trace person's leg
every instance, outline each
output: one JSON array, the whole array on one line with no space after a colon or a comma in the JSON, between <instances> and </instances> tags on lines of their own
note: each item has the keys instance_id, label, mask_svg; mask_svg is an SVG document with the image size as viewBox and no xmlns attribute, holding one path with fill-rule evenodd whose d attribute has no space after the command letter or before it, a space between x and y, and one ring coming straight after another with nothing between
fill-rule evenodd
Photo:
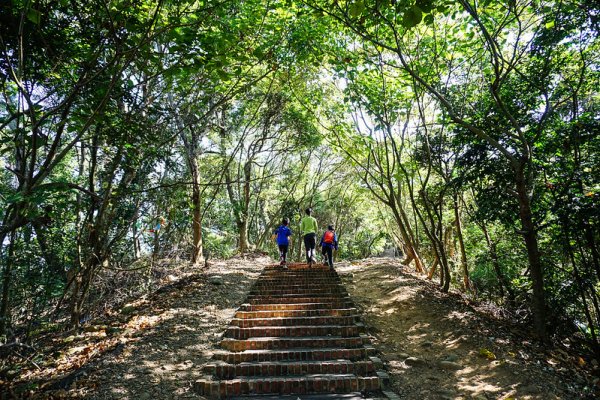
<instances>
[{"instance_id":1,"label":"person's leg","mask_svg":"<svg viewBox=\"0 0 600 400\"><path fill-rule=\"evenodd\" d=\"M315 255L316 239L316 235L317 234L314 233L310 234L310 258L312 262L316 261L314 255Z\"/></svg>"},{"instance_id":2,"label":"person's leg","mask_svg":"<svg viewBox=\"0 0 600 400\"><path fill-rule=\"evenodd\" d=\"M306 255L307 263L310 263L310 234L308 234L304 236L304 241L305 251Z\"/></svg>"},{"instance_id":3,"label":"person's leg","mask_svg":"<svg viewBox=\"0 0 600 400\"><path fill-rule=\"evenodd\" d=\"M286 263L286 259L288 250L288 245L282 245L282 256L284 265Z\"/></svg>"},{"instance_id":4,"label":"person's leg","mask_svg":"<svg viewBox=\"0 0 600 400\"><path fill-rule=\"evenodd\" d=\"M326 253L327 251L327 258L328 264L330 268L333 268L333 247L327 246Z\"/></svg>"},{"instance_id":5,"label":"person's leg","mask_svg":"<svg viewBox=\"0 0 600 400\"><path fill-rule=\"evenodd\" d=\"M324 265L327 265L327 246L323 245L325 246L322 246L321 250L323 262Z\"/></svg>"}]
</instances>

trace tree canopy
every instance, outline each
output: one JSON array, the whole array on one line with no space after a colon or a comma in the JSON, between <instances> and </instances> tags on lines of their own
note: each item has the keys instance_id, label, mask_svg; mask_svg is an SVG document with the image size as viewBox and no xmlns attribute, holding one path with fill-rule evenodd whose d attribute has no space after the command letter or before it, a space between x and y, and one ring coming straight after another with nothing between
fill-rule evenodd
<instances>
[{"instance_id":1,"label":"tree canopy","mask_svg":"<svg viewBox=\"0 0 600 400\"><path fill-rule=\"evenodd\" d=\"M600 120L599 11L592 3L579 1L332 0L46 1L13 0L0 7L0 268L1 274L0 333L5 339L27 333L32 320L76 327L94 316L96 304L107 294L96 284L105 273L150 271L162 259L182 259L198 266L208 259L260 251L277 254L269 237L285 216L291 219L293 257L301 259L298 223L305 208L312 207L321 229L333 223L340 241L339 259L363 258L390 252L430 279L439 279L441 290L457 289L517 311L542 339L575 335L584 346L600 356Z\"/></svg>"}]
</instances>

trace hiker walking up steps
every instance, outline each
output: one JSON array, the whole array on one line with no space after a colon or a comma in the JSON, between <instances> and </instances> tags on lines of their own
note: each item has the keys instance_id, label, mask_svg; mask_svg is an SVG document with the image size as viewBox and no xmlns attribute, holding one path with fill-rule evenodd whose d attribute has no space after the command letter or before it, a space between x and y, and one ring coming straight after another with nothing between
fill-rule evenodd
<instances>
[{"instance_id":1,"label":"hiker walking up steps","mask_svg":"<svg viewBox=\"0 0 600 400\"><path fill-rule=\"evenodd\" d=\"M307 263L310 268L315 261L314 254L316 243L316 237L318 228L316 219L310 215L313 213L311 208L307 208L305 211L306 215L302 218L300 226L300 230L303 236L306 253Z\"/></svg>"},{"instance_id":2,"label":"hiker walking up steps","mask_svg":"<svg viewBox=\"0 0 600 400\"><path fill-rule=\"evenodd\" d=\"M292 234L292 230L288 227L289 223L289 218L283 218L282 225L277 228L274 232L274 235L276 235L276 242L278 246L280 255L280 265L287 269L287 265L286 258L288 250L289 242L289 238Z\"/></svg>"},{"instance_id":3,"label":"hiker walking up steps","mask_svg":"<svg viewBox=\"0 0 600 400\"><path fill-rule=\"evenodd\" d=\"M338 250L338 240L333 225L328 225L327 229L324 233L322 237L319 245L322 249L322 253L325 258L325 264L329 266L333 270L333 249Z\"/></svg>"}]
</instances>

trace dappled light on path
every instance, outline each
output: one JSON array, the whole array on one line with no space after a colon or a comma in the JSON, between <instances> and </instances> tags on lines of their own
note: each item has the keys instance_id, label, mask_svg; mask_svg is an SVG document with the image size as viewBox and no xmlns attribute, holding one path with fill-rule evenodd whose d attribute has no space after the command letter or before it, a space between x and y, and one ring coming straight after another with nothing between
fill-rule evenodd
<instances>
[{"instance_id":1,"label":"dappled light on path","mask_svg":"<svg viewBox=\"0 0 600 400\"><path fill-rule=\"evenodd\" d=\"M90 399L161 399L202 398L191 391L191 383L202 375L202 367L211 357L222 331L249 290L267 259L251 260L233 260L225 262L213 262L203 278L162 298L160 302L152 303L131 319L130 323L144 323L144 330L135 332L109 355L90 367L88 374L95 379L95 393L88 392Z\"/></svg>"},{"instance_id":2,"label":"dappled light on path","mask_svg":"<svg viewBox=\"0 0 600 400\"><path fill-rule=\"evenodd\" d=\"M391 376L393 388L403 399L411 400L432 399L551 399L564 399L575 398L563 380L538 361L518 354L523 343L506 329L469 307L456 296L441 294L436 284L410 272L395 259L369 259L362 262L342 263L337 267L341 277L358 307L363 309L367 331L371 333Z\"/></svg>"}]
</instances>

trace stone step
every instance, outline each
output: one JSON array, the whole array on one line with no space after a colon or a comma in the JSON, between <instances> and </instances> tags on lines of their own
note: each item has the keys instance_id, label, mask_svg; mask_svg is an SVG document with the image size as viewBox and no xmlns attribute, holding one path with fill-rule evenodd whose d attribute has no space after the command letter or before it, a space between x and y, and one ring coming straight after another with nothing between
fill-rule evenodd
<instances>
[{"instance_id":1,"label":"stone step","mask_svg":"<svg viewBox=\"0 0 600 400\"><path fill-rule=\"evenodd\" d=\"M289 279L275 278L262 278L260 281L256 282L254 286L263 287L276 287L289 286L293 287L308 286L306 285L319 287L322 286L326 287L331 286L338 286L342 283L340 279L336 277L326 277L322 278L293 278Z\"/></svg>"},{"instance_id":2,"label":"stone step","mask_svg":"<svg viewBox=\"0 0 600 400\"><path fill-rule=\"evenodd\" d=\"M270 395L229 397L230 400L390 400L386 397L365 397L360 391L355 393L339 394L317 394L309 395L311 394L299 395L298 394L292 395Z\"/></svg>"},{"instance_id":3,"label":"stone step","mask_svg":"<svg viewBox=\"0 0 600 400\"><path fill-rule=\"evenodd\" d=\"M303 298L329 298L333 299L348 298L348 294L341 292L334 292L328 291L309 293L311 292L301 293L303 292L293 293L287 293L282 291L278 293L267 293L261 292L253 293L249 293L248 296L249 299L260 298L284 298L288 299Z\"/></svg>"},{"instance_id":4,"label":"stone step","mask_svg":"<svg viewBox=\"0 0 600 400\"><path fill-rule=\"evenodd\" d=\"M285 281L292 283L305 283L305 281L316 281L327 282L338 281L340 278L338 274L334 272L320 272L310 273L292 272L288 271L283 273L267 273L262 275L259 282L265 282L276 281L280 282Z\"/></svg>"},{"instance_id":5,"label":"stone step","mask_svg":"<svg viewBox=\"0 0 600 400\"><path fill-rule=\"evenodd\" d=\"M248 339L262 337L283 337L290 338L294 337L333 336L347 337L358 336L361 332L359 326L353 325L348 326L330 325L318 325L316 326L308 325L306 326L263 326L244 328L237 326L229 326L225 332L224 337L238 339Z\"/></svg>"},{"instance_id":6,"label":"stone step","mask_svg":"<svg viewBox=\"0 0 600 400\"><path fill-rule=\"evenodd\" d=\"M301 288L295 288L291 289L287 288L279 289L252 289L249 293L249 295L267 295L271 296L278 295L306 295L325 294L348 295L344 288L337 287L333 287L331 288L307 288L309 289Z\"/></svg>"},{"instance_id":7,"label":"stone step","mask_svg":"<svg viewBox=\"0 0 600 400\"><path fill-rule=\"evenodd\" d=\"M290 264L287 271L276 265L265 269L226 330L220 343L221 350L213 353L213 362L203 368L206 377L195 382L194 387L198 394L212 399L229 398L256 398L300 400L353 399L363 398L361 394L380 390L381 376L373 360L378 360L367 336L363 335L364 326L360 323L358 313L336 272L317 265L309 269L304 264Z\"/></svg>"},{"instance_id":8,"label":"stone step","mask_svg":"<svg viewBox=\"0 0 600 400\"><path fill-rule=\"evenodd\" d=\"M304 272L301 270L292 271L288 270L289 271L269 271L262 274L260 282L271 280L281 280L304 279L316 279L329 280L340 279L340 276L334 271L314 271Z\"/></svg>"},{"instance_id":9,"label":"stone step","mask_svg":"<svg viewBox=\"0 0 600 400\"><path fill-rule=\"evenodd\" d=\"M232 325L244 328L266 326L294 326L327 325L332 325L347 326L355 324L357 321L357 316L340 316L324 315L326 316L294 317L282 318L282 317L242 318L234 318L231 322Z\"/></svg>"},{"instance_id":10,"label":"stone step","mask_svg":"<svg viewBox=\"0 0 600 400\"><path fill-rule=\"evenodd\" d=\"M235 364L225 363L219 362L206 365L203 369L204 373L209 374L218 379L233 379L237 377L248 376L282 376L295 375L318 374L354 374L358 376L372 375L375 371L375 366L371 361L363 360L354 362L349 360L339 359L338 360L316 361L286 361L264 362L246 362Z\"/></svg>"},{"instance_id":11,"label":"stone step","mask_svg":"<svg viewBox=\"0 0 600 400\"><path fill-rule=\"evenodd\" d=\"M293 394L344 393L350 393L360 391L375 391L380 389L379 378L375 376L358 377L352 374L314 374L314 375L279 377L246 377L229 380L213 380L209 378L197 380L194 384L194 388L197 394L213 399L222 399L234 396L249 395L274 394L286 395Z\"/></svg>"},{"instance_id":12,"label":"stone step","mask_svg":"<svg viewBox=\"0 0 600 400\"><path fill-rule=\"evenodd\" d=\"M231 364L245 362L260 362L283 361L319 361L341 359L345 359L353 361L362 360L375 353L374 349L370 347L346 348L290 348L282 350L247 350L235 352L227 351L219 351L213 354L214 359L226 362Z\"/></svg>"},{"instance_id":13,"label":"stone step","mask_svg":"<svg viewBox=\"0 0 600 400\"><path fill-rule=\"evenodd\" d=\"M290 310L294 311L309 310L319 310L338 309L353 308L353 304L351 302L343 301L333 303L329 302L318 302L298 303L268 303L244 304L240 307L239 311L275 311Z\"/></svg>"},{"instance_id":14,"label":"stone step","mask_svg":"<svg viewBox=\"0 0 600 400\"><path fill-rule=\"evenodd\" d=\"M295 280L277 281L262 280L262 279L254 283L253 288L262 288L279 289L284 287L288 288L312 288L310 287L319 288L338 287L343 286L342 281L335 279L331 279L321 280L313 282L305 282L301 283Z\"/></svg>"},{"instance_id":15,"label":"stone step","mask_svg":"<svg viewBox=\"0 0 600 400\"><path fill-rule=\"evenodd\" d=\"M277 304L275 303L283 304L306 303L328 303L334 306L351 303L350 297L336 297L320 296L302 297L288 296L284 297L262 296L248 296L246 300L252 304Z\"/></svg>"},{"instance_id":16,"label":"stone step","mask_svg":"<svg viewBox=\"0 0 600 400\"><path fill-rule=\"evenodd\" d=\"M313 337L298 337L294 338L284 337L256 337L249 339L243 340L231 338L224 338L220 344L222 348L231 351L235 351L254 350L304 348L329 348L333 347L346 348L356 348L363 345L363 339L360 337L317 336Z\"/></svg>"},{"instance_id":17,"label":"stone step","mask_svg":"<svg viewBox=\"0 0 600 400\"><path fill-rule=\"evenodd\" d=\"M348 317L351 316L358 317L356 308L347 308L345 309L326 309L304 310L287 310L255 311L237 311L235 315L235 319L245 319L268 318L294 318L313 317L322 316L333 317L344 316Z\"/></svg>"}]
</instances>

